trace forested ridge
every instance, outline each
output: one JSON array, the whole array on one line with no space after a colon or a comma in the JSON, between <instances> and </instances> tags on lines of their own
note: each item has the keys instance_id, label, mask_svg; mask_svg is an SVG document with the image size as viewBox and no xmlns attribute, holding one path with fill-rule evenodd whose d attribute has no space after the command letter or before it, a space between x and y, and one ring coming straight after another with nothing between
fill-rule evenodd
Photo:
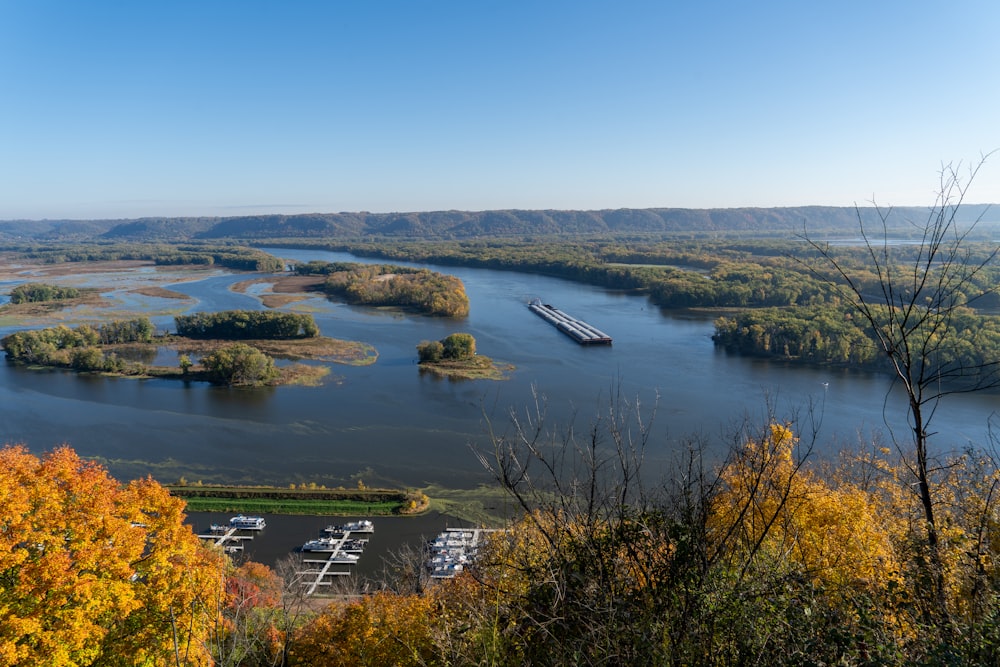
<instances>
[{"instance_id":1,"label":"forested ridge","mask_svg":"<svg viewBox=\"0 0 1000 667\"><path fill-rule=\"evenodd\" d=\"M799 207L702 209L663 208L586 210L515 210L402 212L390 213L351 212L287 215L278 214L225 217L155 217L126 220L31 220L0 221L0 243L15 243L30 240L45 242L86 241L120 242L124 241L167 242L234 239L255 240L275 238L322 238L357 239L366 237L460 239L477 237L558 236L588 234L663 233L692 236L747 235L783 238L807 226L813 230L842 231L855 227L858 211L866 220L875 218L874 207L803 206ZM926 207L897 207L900 215L917 219L927 216ZM977 219L987 206L967 206L962 214L964 222Z\"/></svg>"},{"instance_id":2,"label":"forested ridge","mask_svg":"<svg viewBox=\"0 0 1000 667\"><path fill-rule=\"evenodd\" d=\"M146 261L161 265L219 266L235 270L270 272L276 272L285 269L283 263L271 255L249 247L231 244L126 242L104 243L89 241L70 242L44 242L11 244L0 248L22 259L50 264L69 262L128 261Z\"/></svg>"}]
</instances>

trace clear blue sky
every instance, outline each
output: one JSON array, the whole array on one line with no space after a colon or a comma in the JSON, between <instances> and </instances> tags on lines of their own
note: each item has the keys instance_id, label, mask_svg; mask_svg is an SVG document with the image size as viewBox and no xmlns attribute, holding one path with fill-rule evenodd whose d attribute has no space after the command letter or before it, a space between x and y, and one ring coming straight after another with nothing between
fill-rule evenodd
<instances>
[{"instance_id":1,"label":"clear blue sky","mask_svg":"<svg viewBox=\"0 0 1000 667\"><path fill-rule=\"evenodd\" d=\"M434 0L296 2L0 0L0 219L131 217L163 215L238 215L253 212L416 211L441 209L711 207L868 204L931 205L942 163L976 163L980 154L1000 147L1000 3L995 0L899 0L754 2ZM987 162L969 193L969 202L1000 202L1000 153Z\"/></svg>"}]
</instances>

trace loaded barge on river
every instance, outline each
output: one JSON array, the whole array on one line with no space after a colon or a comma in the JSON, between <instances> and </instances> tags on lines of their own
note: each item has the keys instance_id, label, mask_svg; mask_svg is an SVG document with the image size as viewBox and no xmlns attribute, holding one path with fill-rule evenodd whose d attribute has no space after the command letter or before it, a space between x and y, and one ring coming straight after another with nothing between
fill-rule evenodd
<instances>
[{"instance_id":1,"label":"loaded barge on river","mask_svg":"<svg viewBox=\"0 0 1000 667\"><path fill-rule=\"evenodd\" d=\"M612 338L603 332L583 321L575 318L536 298L531 301L528 306L530 310L547 321L561 331L583 345L596 344L612 344Z\"/></svg>"}]
</instances>

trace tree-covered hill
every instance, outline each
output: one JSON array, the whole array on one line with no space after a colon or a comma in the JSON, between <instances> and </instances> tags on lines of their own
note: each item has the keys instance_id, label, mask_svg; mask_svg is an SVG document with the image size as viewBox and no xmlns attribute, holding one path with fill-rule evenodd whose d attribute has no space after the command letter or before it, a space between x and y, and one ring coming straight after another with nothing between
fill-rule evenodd
<instances>
[{"instance_id":1,"label":"tree-covered hill","mask_svg":"<svg viewBox=\"0 0 1000 667\"><path fill-rule=\"evenodd\" d=\"M856 229L859 211L850 207L805 206L777 208L684 209L680 208L624 209L583 211L571 210L513 210L376 213L362 212L318 213L295 215L259 215L230 217L146 218L132 220L50 221L0 221L0 242L23 242L32 240L173 241L238 239L255 240L285 238L360 238L369 237L458 239L488 236L509 237L593 234L662 233L711 236L730 235L787 237L807 227L813 231L836 232ZM922 223L929 211L923 207L897 207L894 219ZM984 205L963 206L960 221L972 221L988 210ZM866 207L859 210L865 221L877 221L875 209ZM987 213L1000 221L1000 213Z\"/></svg>"}]
</instances>

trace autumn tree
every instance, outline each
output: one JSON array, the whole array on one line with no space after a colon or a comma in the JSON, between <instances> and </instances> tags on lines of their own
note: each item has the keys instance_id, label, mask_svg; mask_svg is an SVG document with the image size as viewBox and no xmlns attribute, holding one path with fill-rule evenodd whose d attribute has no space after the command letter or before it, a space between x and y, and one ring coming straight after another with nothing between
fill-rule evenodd
<instances>
[{"instance_id":1,"label":"autumn tree","mask_svg":"<svg viewBox=\"0 0 1000 667\"><path fill-rule=\"evenodd\" d=\"M317 665L355 667L365 666L378 667L385 665L407 666L432 664L436 651L432 629L435 612L432 597L419 595L402 595L386 592L379 592L344 605L332 605L310 623L297 635L289 656L289 665L313 666Z\"/></svg>"},{"instance_id":2,"label":"autumn tree","mask_svg":"<svg viewBox=\"0 0 1000 667\"><path fill-rule=\"evenodd\" d=\"M498 543L483 566L499 592L505 614L496 620L523 662L551 664L594 664L608 661L626 664L654 664L662 659L662 622L672 598L661 587L667 582L671 551L664 533L669 523L648 496L640 473L653 411L645 412L638 401L627 400L618 390L586 430L551 431L546 423L544 400L537 398L534 407L523 416L511 412L509 423L502 431L490 431L493 451L480 456L524 518L510 535L511 544Z\"/></svg>"},{"instance_id":3,"label":"autumn tree","mask_svg":"<svg viewBox=\"0 0 1000 667\"><path fill-rule=\"evenodd\" d=\"M283 665L282 655L283 649L282 635L280 631L282 606L283 581L266 565L252 561L248 561L229 569L224 586L216 602L217 612L217 624L210 636L210 645L215 664L219 667L242 665Z\"/></svg>"},{"instance_id":4,"label":"autumn tree","mask_svg":"<svg viewBox=\"0 0 1000 667\"><path fill-rule=\"evenodd\" d=\"M80 459L69 447L61 447L37 459L21 445L0 449L0 648L0 664L13 665L138 664L209 664L209 654L204 642L212 622L204 603L214 598L222 585L223 555L204 546L184 522L184 503L150 478L122 484L111 478L100 465Z\"/></svg>"},{"instance_id":5,"label":"autumn tree","mask_svg":"<svg viewBox=\"0 0 1000 667\"><path fill-rule=\"evenodd\" d=\"M979 298L995 289L993 285L982 286L981 275L992 265L999 251L994 245L976 253L969 238L977 224L962 225L957 217L968 189L985 158L965 174L950 164L942 169L936 201L924 221L906 221L905 229L916 234L916 245L895 242L892 209L875 206L877 221L872 225L858 212L858 221L869 269L876 276L873 283L859 281L858 272L845 262L830 245L804 236L821 261L810 267L848 303L867 326L882 356L887 360L895 381L904 391L910 436L898 436L890 429L895 447L901 452L923 512L926 552L922 585L926 622L950 635L950 622L945 585L945 564L942 557L941 530L934 476L938 468L930 452L931 420L942 398L952 393L980 391L1000 385L1000 361L992 360L969 364L963 355L952 352L962 339L951 323Z\"/></svg>"}]
</instances>

